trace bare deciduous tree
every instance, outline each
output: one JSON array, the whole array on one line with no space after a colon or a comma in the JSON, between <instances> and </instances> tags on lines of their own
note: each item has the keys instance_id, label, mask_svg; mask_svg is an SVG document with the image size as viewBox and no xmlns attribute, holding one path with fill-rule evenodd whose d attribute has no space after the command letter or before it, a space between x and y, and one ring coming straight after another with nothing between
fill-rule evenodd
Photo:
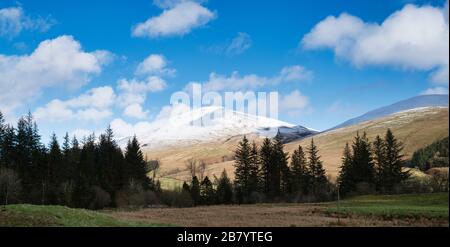
<instances>
[{"instance_id":1,"label":"bare deciduous tree","mask_svg":"<svg viewBox=\"0 0 450 247\"><path fill-rule=\"evenodd\" d=\"M197 172L197 161L195 159L191 158L186 161L186 169L190 172L191 176L192 177L196 176Z\"/></svg>"},{"instance_id":2,"label":"bare deciduous tree","mask_svg":"<svg viewBox=\"0 0 450 247\"><path fill-rule=\"evenodd\" d=\"M198 170L197 168L199 175L200 182L201 181L203 181L205 176L206 170L207 165L205 161L201 160L198 166Z\"/></svg>"}]
</instances>

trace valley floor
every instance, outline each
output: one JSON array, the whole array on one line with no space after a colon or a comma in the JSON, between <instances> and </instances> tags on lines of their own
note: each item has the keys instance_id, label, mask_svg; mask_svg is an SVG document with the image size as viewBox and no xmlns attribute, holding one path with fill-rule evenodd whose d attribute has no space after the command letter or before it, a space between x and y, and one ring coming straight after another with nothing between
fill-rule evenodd
<instances>
[{"instance_id":1,"label":"valley floor","mask_svg":"<svg viewBox=\"0 0 450 247\"><path fill-rule=\"evenodd\" d=\"M130 212L121 211L109 212L115 217L120 219L167 224L190 227L214 227L218 226L243 227L260 227L269 226L282 227L297 226L301 227L320 226L436 226L449 227L449 214L448 193L436 193L434 194L400 195L392 196L362 196L342 201L338 210L336 203L304 204L268 204L216 206L189 208L174 208L146 209Z\"/></svg>"}]
</instances>

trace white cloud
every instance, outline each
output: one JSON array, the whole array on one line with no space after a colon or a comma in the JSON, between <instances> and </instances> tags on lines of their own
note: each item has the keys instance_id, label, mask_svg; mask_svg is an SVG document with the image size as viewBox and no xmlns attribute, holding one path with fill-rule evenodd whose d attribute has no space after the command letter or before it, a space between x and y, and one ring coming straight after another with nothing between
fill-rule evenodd
<instances>
[{"instance_id":1,"label":"white cloud","mask_svg":"<svg viewBox=\"0 0 450 247\"><path fill-rule=\"evenodd\" d=\"M139 64L134 74L141 75L157 74L168 75L174 75L176 71L175 69L166 68L167 64L167 60L166 59L163 55L159 54L151 54L151 55L147 57L144 61Z\"/></svg>"},{"instance_id":2,"label":"white cloud","mask_svg":"<svg viewBox=\"0 0 450 247\"><path fill-rule=\"evenodd\" d=\"M141 119L147 118L148 114L148 112L143 110L142 106L139 104L136 103L129 105L125 108L123 112L125 116Z\"/></svg>"},{"instance_id":3,"label":"white cloud","mask_svg":"<svg viewBox=\"0 0 450 247\"><path fill-rule=\"evenodd\" d=\"M293 116L297 116L304 110L309 106L309 98L301 93L299 90L294 90L289 94L282 96L279 102L279 109L282 111L286 112L290 115Z\"/></svg>"},{"instance_id":4,"label":"white cloud","mask_svg":"<svg viewBox=\"0 0 450 247\"><path fill-rule=\"evenodd\" d=\"M189 1L181 1L169 9L164 10L159 16L153 17L142 23L137 24L132 31L132 35L136 37L147 37L154 38L158 37L181 36L191 32L195 28L203 26L216 17L215 13L195 2Z\"/></svg>"},{"instance_id":5,"label":"white cloud","mask_svg":"<svg viewBox=\"0 0 450 247\"><path fill-rule=\"evenodd\" d=\"M42 121L59 122L71 120L88 121L99 121L107 118L112 115L111 107L114 104L116 97L112 88L106 85L105 87L93 88L86 93L74 98L64 101L57 99L52 100L44 106L37 108L34 114L38 121Z\"/></svg>"},{"instance_id":6,"label":"white cloud","mask_svg":"<svg viewBox=\"0 0 450 247\"><path fill-rule=\"evenodd\" d=\"M202 4L203 3L207 2L207 0L154 0L153 3L154 5L158 6L158 7L163 9L172 8L179 4L183 2L194 2Z\"/></svg>"},{"instance_id":7,"label":"white cloud","mask_svg":"<svg viewBox=\"0 0 450 247\"><path fill-rule=\"evenodd\" d=\"M229 76L216 74L217 73L211 73L208 81L202 83L202 90L206 91L241 90L252 90L260 88L266 86L272 86L277 85L284 82L291 82L311 80L312 76L312 72L303 67L298 65L288 66L283 68L278 75L271 77L265 77L254 74L251 74L242 76L236 71ZM190 91L193 84L199 82L191 82L186 86L185 90Z\"/></svg>"},{"instance_id":8,"label":"white cloud","mask_svg":"<svg viewBox=\"0 0 450 247\"><path fill-rule=\"evenodd\" d=\"M240 55L251 47L252 43L251 36L246 33L241 33L243 32L239 33L238 33L237 37L234 38L229 45L226 50L226 54L229 56L233 56Z\"/></svg>"},{"instance_id":9,"label":"white cloud","mask_svg":"<svg viewBox=\"0 0 450 247\"><path fill-rule=\"evenodd\" d=\"M98 74L102 71L102 66L111 58L111 53L104 51L86 52L82 50L80 43L75 40L70 36L61 36L54 39L41 42L37 48L29 55L18 56L14 55L4 55L0 54L0 108L5 111L11 111L37 96L39 96L43 89L56 86L63 88L77 88L89 82L92 76Z\"/></svg>"},{"instance_id":10,"label":"white cloud","mask_svg":"<svg viewBox=\"0 0 450 247\"><path fill-rule=\"evenodd\" d=\"M423 95L429 95L438 94L442 94L446 95L449 94L449 89L444 87L433 87L435 88L430 88L426 90L421 93Z\"/></svg>"},{"instance_id":11,"label":"white cloud","mask_svg":"<svg viewBox=\"0 0 450 247\"><path fill-rule=\"evenodd\" d=\"M27 30L44 32L51 28L56 22L55 20L50 17L45 18L39 17L35 18L25 15L23 9L20 7L12 7L0 9L0 37L4 37L11 38L15 37L20 34L23 30Z\"/></svg>"},{"instance_id":12,"label":"white cloud","mask_svg":"<svg viewBox=\"0 0 450 247\"><path fill-rule=\"evenodd\" d=\"M425 71L432 71L431 80L436 83L448 84L449 68L449 38L448 7L442 8L427 6L419 6L408 4L402 9L392 14L380 24L374 23L367 23L357 17L344 13L338 17L330 16L319 23L304 37L301 43L304 49L311 49L328 48L333 49L337 57L348 59L356 66L377 65L387 65L405 69L409 69Z\"/></svg>"}]
</instances>

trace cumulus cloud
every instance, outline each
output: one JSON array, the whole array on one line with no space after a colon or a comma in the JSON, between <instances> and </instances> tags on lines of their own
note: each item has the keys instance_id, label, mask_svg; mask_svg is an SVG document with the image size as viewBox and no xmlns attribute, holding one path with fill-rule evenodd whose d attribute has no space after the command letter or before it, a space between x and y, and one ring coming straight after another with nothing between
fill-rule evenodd
<instances>
[{"instance_id":1,"label":"cumulus cloud","mask_svg":"<svg viewBox=\"0 0 450 247\"><path fill-rule=\"evenodd\" d=\"M148 114L148 111L144 111L142 106L139 104L136 103L129 105L125 108L123 112L125 116L141 119L147 118Z\"/></svg>"},{"instance_id":2,"label":"cumulus cloud","mask_svg":"<svg viewBox=\"0 0 450 247\"><path fill-rule=\"evenodd\" d=\"M333 49L337 57L348 60L358 67L369 65L386 65L406 69L430 71L430 80L436 83L448 84L449 68L449 47L448 0L446 6L442 8L430 6L419 6L408 4L402 9L392 14L380 24L365 22L357 17L344 13L337 17L331 15L319 23L303 38L301 44L304 49L315 49L326 48Z\"/></svg>"},{"instance_id":3,"label":"cumulus cloud","mask_svg":"<svg viewBox=\"0 0 450 247\"><path fill-rule=\"evenodd\" d=\"M290 115L293 116L297 116L304 110L309 106L309 98L301 93L299 90L295 90L288 94L282 96L279 102L279 109L282 111L286 112Z\"/></svg>"},{"instance_id":4,"label":"cumulus cloud","mask_svg":"<svg viewBox=\"0 0 450 247\"><path fill-rule=\"evenodd\" d=\"M139 64L135 72L136 75L147 75L151 74L170 75L174 75L177 71L174 69L167 68L167 61L165 57L163 55L159 54L151 54Z\"/></svg>"},{"instance_id":5,"label":"cumulus cloud","mask_svg":"<svg viewBox=\"0 0 450 247\"><path fill-rule=\"evenodd\" d=\"M116 96L112 88L108 86L91 89L86 93L74 98L65 101L57 99L52 100L44 106L37 108L34 114L37 120L42 121L58 122L71 120L90 121L99 121L107 118L112 115L111 107L114 104Z\"/></svg>"},{"instance_id":6,"label":"cumulus cloud","mask_svg":"<svg viewBox=\"0 0 450 247\"><path fill-rule=\"evenodd\" d=\"M433 87L435 88L430 88L426 90L421 93L423 95L435 95L433 94L448 95L449 93L449 89L444 87Z\"/></svg>"},{"instance_id":7,"label":"cumulus cloud","mask_svg":"<svg viewBox=\"0 0 450 247\"><path fill-rule=\"evenodd\" d=\"M135 26L132 31L132 35L136 37L146 37L155 38L159 37L182 36L190 32L194 29L205 25L216 17L216 14L198 3L193 1L177 1L173 7L169 5L163 5L171 8L165 10L158 16L152 17L146 21Z\"/></svg>"},{"instance_id":8,"label":"cumulus cloud","mask_svg":"<svg viewBox=\"0 0 450 247\"><path fill-rule=\"evenodd\" d=\"M29 55L18 56L14 55L4 55L0 54L0 108L5 111L11 111L37 96L46 88L57 86L64 88L77 88L89 82L93 75L99 74L102 70L102 66L110 60L111 52L103 51L86 52L82 50L80 43L71 36L61 36L54 39L41 42L37 48Z\"/></svg>"},{"instance_id":9,"label":"cumulus cloud","mask_svg":"<svg viewBox=\"0 0 450 247\"><path fill-rule=\"evenodd\" d=\"M0 37L4 37L11 38L18 36L21 32L25 30L45 32L51 28L56 22L53 18L49 17L45 18L39 17L34 18L24 14L24 10L20 7L12 7L0 9Z\"/></svg>"},{"instance_id":10,"label":"cumulus cloud","mask_svg":"<svg viewBox=\"0 0 450 247\"><path fill-rule=\"evenodd\" d=\"M260 76L255 74L251 74L242 76L236 71L229 76L225 75L220 75L215 73L211 73L208 81L202 82L202 90L206 91L241 90L254 90L266 86L272 86L277 85L281 83L286 82L306 81L311 79L313 75L312 72L303 67L298 65L284 67L277 76L269 77ZM191 82L186 86L185 91L191 91L192 84L200 82Z\"/></svg>"}]
</instances>

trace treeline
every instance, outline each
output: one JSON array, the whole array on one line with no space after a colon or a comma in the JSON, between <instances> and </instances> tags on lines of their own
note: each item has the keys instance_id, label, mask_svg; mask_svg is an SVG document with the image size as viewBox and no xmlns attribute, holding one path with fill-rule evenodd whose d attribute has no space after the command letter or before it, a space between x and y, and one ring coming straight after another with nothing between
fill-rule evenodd
<instances>
[{"instance_id":1,"label":"treeline","mask_svg":"<svg viewBox=\"0 0 450 247\"><path fill-rule=\"evenodd\" d=\"M414 153L410 162L409 167L416 167L423 171L426 171L432 168L437 167L449 167L449 137L444 138L444 139L437 141L426 147L418 150Z\"/></svg>"},{"instance_id":2,"label":"treeline","mask_svg":"<svg viewBox=\"0 0 450 247\"><path fill-rule=\"evenodd\" d=\"M341 168L337 182L339 186L339 190L343 195L355 193L362 194L371 194L376 192L381 193L392 193L397 185L398 186L409 177L409 173L402 170L405 164L402 152L403 148L403 144L397 140L390 129L388 129L383 139L378 135L372 143L368 139L365 132L361 135L357 134L351 146L347 143L344 149Z\"/></svg>"},{"instance_id":3,"label":"treeline","mask_svg":"<svg viewBox=\"0 0 450 247\"><path fill-rule=\"evenodd\" d=\"M67 133L61 146L54 134L51 138L50 144L46 147L41 141L37 126L31 114L19 119L16 127L6 125L3 117L0 111L0 195L3 203L16 203L49 204L66 205L72 207L88 208L93 209L126 205L130 200L145 199L146 191L158 191L158 185L148 177L149 167L143 156L136 137L129 141L124 154L113 138L113 131L109 128L97 138L93 134L79 142L74 136L71 140Z\"/></svg>"}]
</instances>

